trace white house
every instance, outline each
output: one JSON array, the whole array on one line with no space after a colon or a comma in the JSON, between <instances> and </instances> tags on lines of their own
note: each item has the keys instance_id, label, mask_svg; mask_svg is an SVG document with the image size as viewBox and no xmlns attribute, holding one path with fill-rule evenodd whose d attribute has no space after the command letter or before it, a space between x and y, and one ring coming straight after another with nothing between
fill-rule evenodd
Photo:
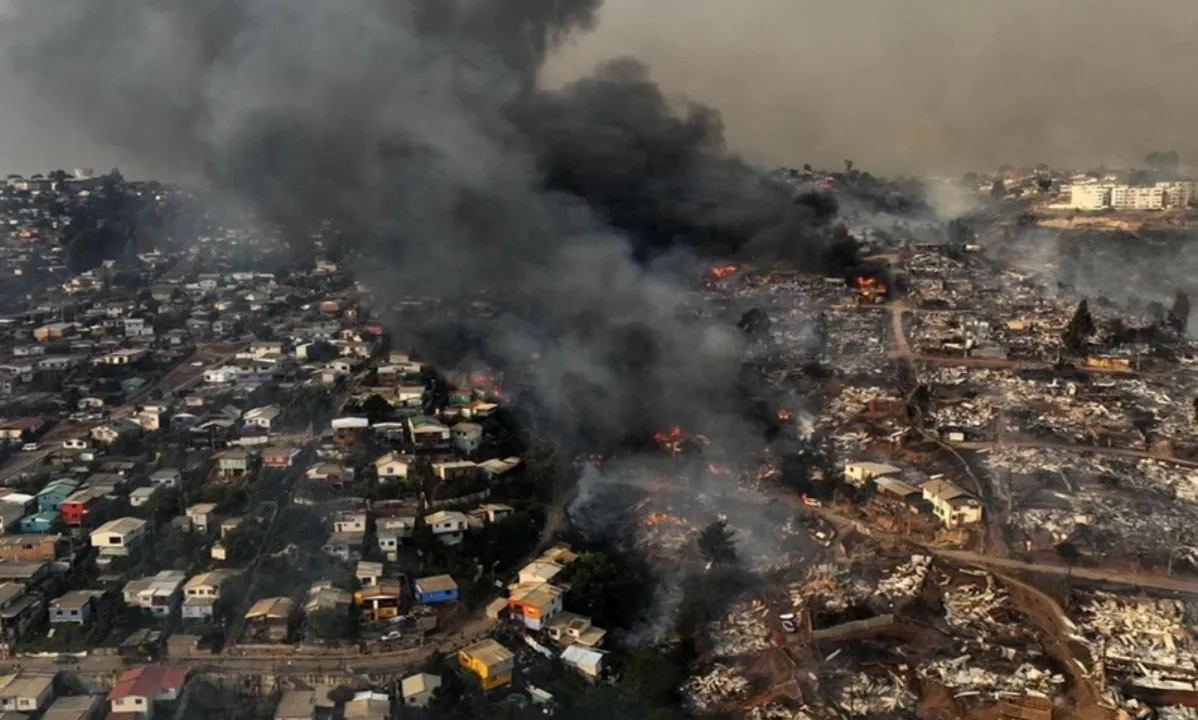
<instances>
[{"instance_id":1,"label":"white house","mask_svg":"<svg viewBox=\"0 0 1198 720\"><path fill-rule=\"evenodd\" d=\"M169 617L177 607L181 598L181 590L187 576L182 571L164 570L153 576L131 581L125 584L123 591L124 600L127 605L148 610L156 617Z\"/></svg>"},{"instance_id":2,"label":"white house","mask_svg":"<svg viewBox=\"0 0 1198 720\"><path fill-rule=\"evenodd\" d=\"M182 470L175 468L161 468L150 475L150 482L155 488L164 489L179 489L182 485Z\"/></svg>"},{"instance_id":3,"label":"white house","mask_svg":"<svg viewBox=\"0 0 1198 720\"><path fill-rule=\"evenodd\" d=\"M476 452L481 445L484 433L484 429L482 425L470 422L460 422L451 427L451 441L454 447L468 455Z\"/></svg>"},{"instance_id":4,"label":"white house","mask_svg":"<svg viewBox=\"0 0 1198 720\"><path fill-rule=\"evenodd\" d=\"M243 421L246 426L256 427L269 431L274 427L282 413L281 409L276 405L271 405L249 409L243 417Z\"/></svg>"},{"instance_id":5,"label":"white house","mask_svg":"<svg viewBox=\"0 0 1198 720\"><path fill-rule=\"evenodd\" d=\"M128 553L128 549L142 539L146 532L147 521L132 517L124 517L110 520L91 532L89 537L91 546L99 549L101 555L124 555Z\"/></svg>"},{"instance_id":6,"label":"white house","mask_svg":"<svg viewBox=\"0 0 1198 720\"><path fill-rule=\"evenodd\" d=\"M978 500L960 487L941 479L933 479L923 484L920 488L924 499L932 504L934 513L947 528L953 528L966 524L979 523L982 518L982 508Z\"/></svg>"},{"instance_id":7,"label":"white house","mask_svg":"<svg viewBox=\"0 0 1198 720\"><path fill-rule=\"evenodd\" d=\"M441 680L439 676L426 673L420 673L404 678L401 683L401 692L405 706L423 708L427 706L437 688L441 687Z\"/></svg>"},{"instance_id":8,"label":"white house","mask_svg":"<svg viewBox=\"0 0 1198 720\"><path fill-rule=\"evenodd\" d=\"M182 618L187 619L209 619L213 617L215 603L220 597L222 583L236 575L235 571L222 569L199 574L187 580L183 587L183 593Z\"/></svg>"},{"instance_id":9,"label":"white house","mask_svg":"<svg viewBox=\"0 0 1198 720\"><path fill-rule=\"evenodd\" d=\"M53 687L55 678L51 676L25 676L19 672L15 674L0 676L0 711L35 714L51 702L54 695Z\"/></svg>"},{"instance_id":10,"label":"white house","mask_svg":"<svg viewBox=\"0 0 1198 720\"><path fill-rule=\"evenodd\" d=\"M377 474L380 480L389 479L407 479L411 461L411 457L392 452L389 452L376 459L375 464Z\"/></svg>"},{"instance_id":11,"label":"white house","mask_svg":"<svg viewBox=\"0 0 1198 720\"><path fill-rule=\"evenodd\" d=\"M897 476L902 473L902 469L889 464L867 461L855 461L846 463L844 470L844 476L847 481L853 484L861 484L875 478L887 476Z\"/></svg>"},{"instance_id":12,"label":"white house","mask_svg":"<svg viewBox=\"0 0 1198 720\"><path fill-rule=\"evenodd\" d=\"M429 526L435 537L445 545L455 545L461 542L469 524L469 516L457 511L438 511L424 517L425 524Z\"/></svg>"}]
</instances>

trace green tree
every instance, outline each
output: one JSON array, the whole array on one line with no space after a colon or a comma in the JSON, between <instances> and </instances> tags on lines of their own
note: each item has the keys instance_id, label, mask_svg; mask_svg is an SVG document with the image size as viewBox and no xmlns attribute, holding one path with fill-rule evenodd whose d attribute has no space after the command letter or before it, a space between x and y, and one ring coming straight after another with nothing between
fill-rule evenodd
<instances>
[{"instance_id":1,"label":"green tree","mask_svg":"<svg viewBox=\"0 0 1198 720\"><path fill-rule=\"evenodd\" d=\"M627 626L634 618L641 584L633 573L610 555L600 552L586 552L569 565L565 581L570 587L570 603L583 614L590 616L597 626Z\"/></svg>"},{"instance_id":2,"label":"green tree","mask_svg":"<svg viewBox=\"0 0 1198 720\"><path fill-rule=\"evenodd\" d=\"M333 640L347 638L350 633L349 615L345 608L327 608L317 610L307 615L306 623L308 633L313 637L325 640Z\"/></svg>"},{"instance_id":3,"label":"green tree","mask_svg":"<svg viewBox=\"0 0 1198 720\"><path fill-rule=\"evenodd\" d=\"M361 404L362 411L370 421L372 423L384 422L390 419L392 412L392 405L378 394L372 394Z\"/></svg>"},{"instance_id":4,"label":"green tree","mask_svg":"<svg viewBox=\"0 0 1198 720\"><path fill-rule=\"evenodd\" d=\"M1001 199L1006 196L1007 193L1004 181L1000 178L996 178L992 184L990 192L991 197L995 199Z\"/></svg>"},{"instance_id":5,"label":"green tree","mask_svg":"<svg viewBox=\"0 0 1198 720\"><path fill-rule=\"evenodd\" d=\"M327 696L328 700L334 703L338 708L342 708L353 699L355 692L350 688L344 685L340 685L329 690Z\"/></svg>"},{"instance_id":6,"label":"green tree","mask_svg":"<svg viewBox=\"0 0 1198 720\"><path fill-rule=\"evenodd\" d=\"M697 540L699 551L702 557L707 561L715 565L726 565L734 563L737 558L735 542L735 531L727 526L727 521L721 518L707 525L701 532Z\"/></svg>"}]
</instances>

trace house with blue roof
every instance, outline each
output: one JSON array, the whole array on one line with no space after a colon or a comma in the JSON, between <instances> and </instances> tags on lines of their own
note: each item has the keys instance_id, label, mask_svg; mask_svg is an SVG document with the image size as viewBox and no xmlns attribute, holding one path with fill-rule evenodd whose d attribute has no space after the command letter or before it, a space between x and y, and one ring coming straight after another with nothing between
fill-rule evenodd
<instances>
[{"instance_id":1,"label":"house with blue roof","mask_svg":"<svg viewBox=\"0 0 1198 720\"><path fill-rule=\"evenodd\" d=\"M78 481L70 479L60 479L51 482L36 494L37 508L39 512L59 510L64 500L77 490L80 484Z\"/></svg>"},{"instance_id":2,"label":"house with blue roof","mask_svg":"<svg viewBox=\"0 0 1198 720\"><path fill-rule=\"evenodd\" d=\"M47 533L51 531L56 523L59 519L59 514L58 510L47 510L23 517L19 522L19 528L21 533Z\"/></svg>"}]
</instances>

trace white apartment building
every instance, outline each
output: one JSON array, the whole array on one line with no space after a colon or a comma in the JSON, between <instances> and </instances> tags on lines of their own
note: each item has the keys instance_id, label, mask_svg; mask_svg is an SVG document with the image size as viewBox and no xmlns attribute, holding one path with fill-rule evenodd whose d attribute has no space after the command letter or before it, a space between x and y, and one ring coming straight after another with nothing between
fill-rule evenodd
<instances>
[{"instance_id":1,"label":"white apartment building","mask_svg":"<svg viewBox=\"0 0 1198 720\"><path fill-rule=\"evenodd\" d=\"M1070 190L1070 207L1081 210L1099 210L1111 206L1112 189L1109 185L1087 184L1073 184Z\"/></svg>"},{"instance_id":2,"label":"white apartment building","mask_svg":"<svg viewBox=\"0 0 1198 720\"><path fill-rule=\"evenodd\" d=\"M1110 206L1117 209L1158 210L1163 208L1165 196L1164 189L1160 187L1143 187L1123 185L1118 185L1111 188L1110 201Z\"/></svg>"}]
</instances>

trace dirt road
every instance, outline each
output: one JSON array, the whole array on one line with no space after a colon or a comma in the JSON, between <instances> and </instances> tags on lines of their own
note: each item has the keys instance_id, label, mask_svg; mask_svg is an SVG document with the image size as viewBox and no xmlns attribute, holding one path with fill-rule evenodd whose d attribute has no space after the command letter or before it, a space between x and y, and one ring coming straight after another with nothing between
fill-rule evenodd
<instances>
[{"instance_id":1,"label":"dirt road","mask_svg":"<svg viewBox=\"0 0 1198 720\"><path fill-rule=\"evenodd\" d=\"M1154 460L1189 468L1198 469L1198 461L1187 460L1142 450L1096 446L1068 442L1037 439L1018 439L1012 440L1004 438L1002 442L987 441L952 443L953 447L964 450L985 451L1000 447L1008 448L1017 447L1039 449L1057 449L1073 452L1118 457Z\"/></svg>"}]
</instances>

